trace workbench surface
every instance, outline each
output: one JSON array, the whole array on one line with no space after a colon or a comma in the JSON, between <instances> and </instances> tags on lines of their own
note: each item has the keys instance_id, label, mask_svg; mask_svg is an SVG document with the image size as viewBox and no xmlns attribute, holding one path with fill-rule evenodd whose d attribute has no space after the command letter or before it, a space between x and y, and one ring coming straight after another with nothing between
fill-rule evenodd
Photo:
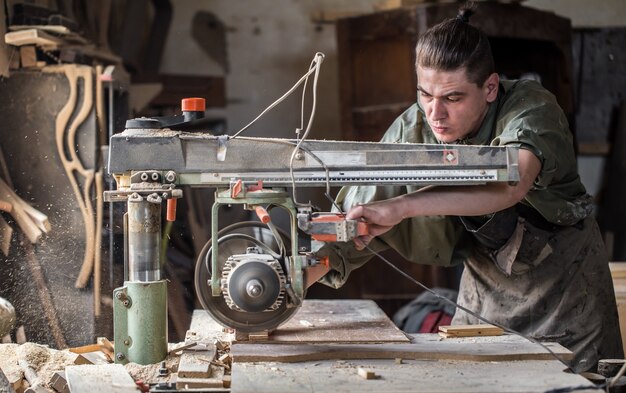
<instances>
[{"instance_id":1,"label":"workbench surface","mask_svg":"<svg viewBox=\"0 0 626 393\"><path fill-rule=\"evenodd\" d=\"M232 366L231 393L254 392L503 392L545 392L551 389L578 386L593 386L590 382L581 376L564 372L566 367L540 346L515 335L484 337L442 338L435 334L405 335L395 327L373 301L361 300L306 300L301 308L288 323L280 327L264 341L234 341L231 346ZM190 330L202 336L212 336L223 330L202 310L195 310ZM571 352L556 343L550 343L550 348L565 360L571 357ZM365 379L358 374L359 367L374 372L375 379Z\"/></svg>"}]
</instances>

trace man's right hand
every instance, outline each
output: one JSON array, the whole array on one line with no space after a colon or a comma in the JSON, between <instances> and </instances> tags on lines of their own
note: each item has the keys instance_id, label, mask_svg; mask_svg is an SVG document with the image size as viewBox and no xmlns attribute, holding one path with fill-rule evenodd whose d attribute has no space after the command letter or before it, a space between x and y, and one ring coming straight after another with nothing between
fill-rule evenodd
<instances>
[{"instance_id":1,"label":"man's right hand","mask_svg":"<svg viewBox=\"0 0 626 393\"><path fill-rule=\"evenodd\" d=\"M385 233L404 219L401 212L400 206L401 202L401 198L393 198L387 200L375 202L368 204L353 206L346 215L346 219L353 220L361 220L367 222L369 231L367 235L360 236L354 239L357 250L362 250L370 243L373 238Z\"/></svg>"}]
</instances>

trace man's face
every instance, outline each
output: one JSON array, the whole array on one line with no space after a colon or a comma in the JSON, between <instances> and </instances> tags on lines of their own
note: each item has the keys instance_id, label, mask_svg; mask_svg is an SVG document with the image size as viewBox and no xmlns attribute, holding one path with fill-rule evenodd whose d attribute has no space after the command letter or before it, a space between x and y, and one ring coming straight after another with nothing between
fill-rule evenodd
<instances>
[{"instance_id":1,"label":"man's face","mask_svg":"<svg viewBox=\"0 0 626 393\"><path fill-rule=\"evenodd\" d=\"M485 82L483 86L479 86L469 81L464 68L453 71L441 71L417 66L417 72L419 101L425 112L427 120L436 138L442 142L451 143L474 134L479 128L487 112L490 103L496 100L499 80L497 74L492 74Z\"/></svg>"}]
</instances>

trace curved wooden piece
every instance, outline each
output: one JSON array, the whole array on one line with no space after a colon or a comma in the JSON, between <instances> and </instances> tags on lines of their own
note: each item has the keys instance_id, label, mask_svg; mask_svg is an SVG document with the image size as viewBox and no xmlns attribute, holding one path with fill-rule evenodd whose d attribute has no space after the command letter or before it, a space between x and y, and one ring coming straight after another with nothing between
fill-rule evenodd
<instances>
[{"instance_id":1,"label":"curved wooden piece","mask_svg":"<svg viewBox=\"0 0 626 393\"><path fill-rule=\"evenodd\" d=\"M77 201L85 226L86 239L85 244L85 251L81 268L75 283L76 288L84 288L87 284L92 272L94 260L95 224L93 208L91 204L90 190L94 177L94 171L84 167L77 154L75 148L76 134L79 127L89 115L93 106L93 81L92 68L86 66L65 65L58 67L45 67L44 72L62 72L67 77L70 88L70 94L66 103L57 116L55 124L55 139L60 159L66 172ZM76 115L72 120L72 114L76 111L77 101L77 87L79 78L83 78L83 86L82 103ZM84 188L82 192L76 178L80 174L84 179Z\"/></svg>"}]
</instances>

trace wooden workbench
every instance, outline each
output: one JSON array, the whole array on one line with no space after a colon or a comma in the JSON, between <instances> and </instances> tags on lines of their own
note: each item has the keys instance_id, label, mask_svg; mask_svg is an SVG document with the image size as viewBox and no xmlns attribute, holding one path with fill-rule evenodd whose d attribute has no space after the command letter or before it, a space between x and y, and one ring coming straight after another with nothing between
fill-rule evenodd
<instances>
[{"instance_id":1,"label":"wooden workbench","mask_svg":"<svg viewBox=\"0 0 626 393\"><path fill-rule=\"evenodd\" d=\"M365 300L307 300L290 321L273 332L266 341L235 342L231 345L232 367L231 393L254 392L502 392L544 392L551 389L592 384L584 378L564 372L565 367L544 349L520 337L509 335L493 337L444 338L434 334L406 335L398 330L374 302ZM223 329L202 310L196 310L193 316L190 330L207 337L214 336ZM550 344L551 349L565 359L571 358L571 352L557 344ZM359 366L377 374L375 379L363 379L357 372Z\"/></svg>"}]
</instances>

